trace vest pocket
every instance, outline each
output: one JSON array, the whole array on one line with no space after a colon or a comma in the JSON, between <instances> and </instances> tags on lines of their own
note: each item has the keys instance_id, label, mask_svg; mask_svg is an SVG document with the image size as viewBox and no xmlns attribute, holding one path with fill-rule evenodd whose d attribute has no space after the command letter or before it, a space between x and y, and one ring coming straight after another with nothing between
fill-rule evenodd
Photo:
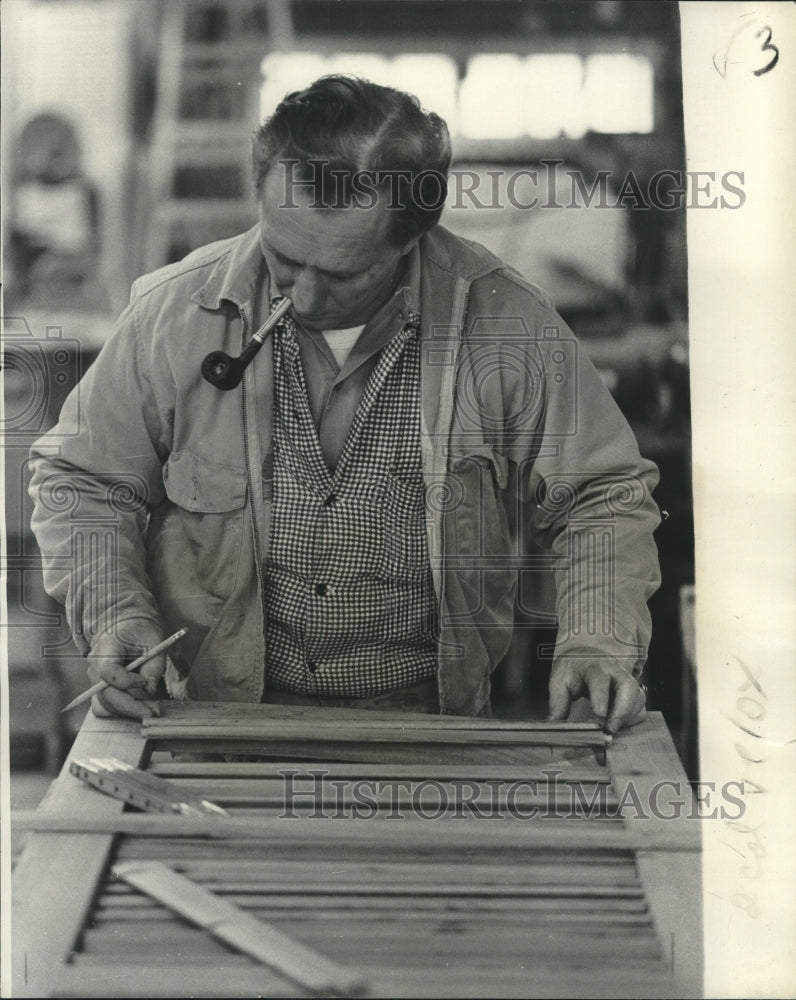
<instances>
[{"instance_id":1,"label":"vest pocket","mask_svg":"<svg viewBox=\"0 0 796 1000\"><path fill-rule=\"evenodd\" d=\"M386 575L393 580L417 582L424 579L429 569L429 558L426 533L424 493L424 486L421 476L400 477L389 475L385 480L383 495L378 499L381 506L381 525L383 536Z\"/></svg>"}]
</instances>

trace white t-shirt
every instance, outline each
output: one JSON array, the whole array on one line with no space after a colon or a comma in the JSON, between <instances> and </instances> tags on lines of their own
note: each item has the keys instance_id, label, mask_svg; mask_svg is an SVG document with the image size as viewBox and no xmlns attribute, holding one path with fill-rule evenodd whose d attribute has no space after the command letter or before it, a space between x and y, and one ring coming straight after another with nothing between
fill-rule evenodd
<instances>
[{"instance_id":1,"label":"white t-shirt","mask_svg":"<svg viewBox=\"0 0 796 1000\"><path fill-rule=\"evenodd\" d=\"M342 368L353 347L364 329L364 325L346 329L322 331L324 338L332 352L339 367Z\"/></svg>"}]
</instances>

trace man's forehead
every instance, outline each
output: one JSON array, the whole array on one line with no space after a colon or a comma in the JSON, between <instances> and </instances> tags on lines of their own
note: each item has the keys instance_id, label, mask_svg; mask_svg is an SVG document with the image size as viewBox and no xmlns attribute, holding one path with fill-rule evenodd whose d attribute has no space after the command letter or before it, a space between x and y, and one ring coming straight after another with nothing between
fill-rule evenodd
<instances>
[{"instance_id":1,"label":"man's forehead","mask_svg":"<svg viewBox=\"0 0 796 1000\"><path fill-rule=\"evenodd\" d=\"M366 269L384 257L393 255L397 250L388 239L392 215L382 203L371 207L357 206L334 208L313 207L313 193L296 186L287 188L278 163L265 178L260 199L260 212L262 235L269 248L290 259L325 270L336 271L354 271Z\"/></svg>"}]
</instances>

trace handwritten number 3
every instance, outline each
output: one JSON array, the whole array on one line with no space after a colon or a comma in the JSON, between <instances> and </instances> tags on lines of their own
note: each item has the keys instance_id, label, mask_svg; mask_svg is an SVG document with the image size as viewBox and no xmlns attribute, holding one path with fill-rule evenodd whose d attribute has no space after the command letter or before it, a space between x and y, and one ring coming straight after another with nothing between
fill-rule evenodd
<instances>
[{"instance_id":1,"label":"handwritten number 3","mask_svg":"<svg viewBox=\"0 0 796 1000\"><path fill-rule=\"evenodd\" d=\"M765 41L761 47L761 51L769 51L773 52L773 56L770 62L764 67L753 71L755 76L760 76L770 71L777 63L779 59L779 49L774 45L770 44L772 37L771 27L765 26L756 33L755 37L760 38L765 34L766 36Z\"/></svg>"}]
</instances>

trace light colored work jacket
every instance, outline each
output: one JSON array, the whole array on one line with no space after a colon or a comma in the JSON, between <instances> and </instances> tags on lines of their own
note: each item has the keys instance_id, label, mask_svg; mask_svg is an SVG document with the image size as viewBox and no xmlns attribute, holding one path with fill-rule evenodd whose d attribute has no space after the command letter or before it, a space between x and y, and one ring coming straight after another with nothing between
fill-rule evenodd
<instances>
[{"instance_id":1,"label":"light colored work jacket","mask_svg":"<svg viewBox=\"0 0 796 1000\"><path fill-rule=\"evenodd\" d=\"M641 458L629 427L583 351L542 292L485 250L438 227L421 239L421 428L428 545L439 610L438 685L442 712L475 715L489 696L490 676L511 642L516 600L530 618L539 610L531 597L545 573L554 577L559 631L555 655L584 653L614 656L638 674L651 633L646 601L660 583L653 533L660 517L650 494L658 479L655 465ZM65 605L76 643L83 652L116 621L155 620L166 635L185 625L191 630L176 664L189 675L188 694L200 700L267 701L267 643L262 572L269 535L270 502L263 495L261 469L272 435L272 346L270 338L247 370L241 388L223 393L202 379L200 362L212 349L237 354L253 333L252 320L266 275L256 230L200 249L182 261L141 278L99 357L65 403L58 425L32 448L33 529L42 550L46 589Z\"/></svg>"}]
</instances>

